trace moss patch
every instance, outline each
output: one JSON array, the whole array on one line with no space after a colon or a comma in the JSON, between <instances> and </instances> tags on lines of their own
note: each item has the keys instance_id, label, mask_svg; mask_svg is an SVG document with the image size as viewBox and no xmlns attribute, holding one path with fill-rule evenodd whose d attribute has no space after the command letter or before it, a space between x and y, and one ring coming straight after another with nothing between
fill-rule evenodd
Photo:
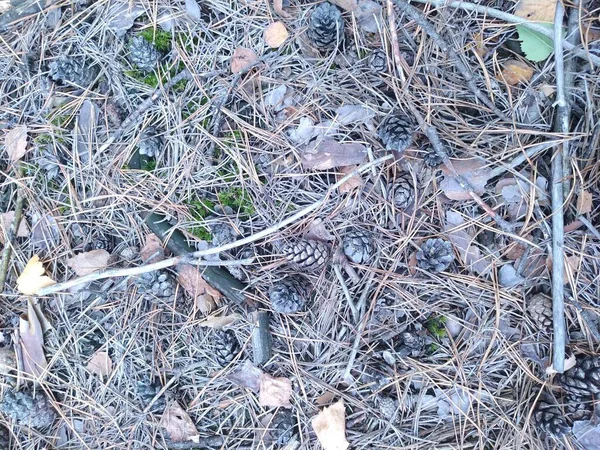
<instances>
[{"instance_id":1,"label":"moss patch","mask_svg":"<svg viewBox=\"0 0 600 450\"><path fill-rule=\"evenodd\" d=\"M231 207L233 210L251 217L255 212L252 200L247 192L239 187L232 187L232 188L222 191L217 194L219 201L222 205Z\"/></svg>"},{"instance_id":2,"label":"moss patch","mask_svg":"<svg viewBox=\"0 0 600 450\"><path fill-rule=\"evenodd\" d=\"M443 316L437 316L431 317L424 323L426 328L431 334L434 337L441 339L447 336L445 325L447 321L447 318Z\"/></svg>"},{"instance_id":3,"label":"moss patch","mask_svg":"<svg viewBox=\"0 0 600 450\"><path fill-rule=\"evenodd\" d=\"M138 34L146 40L154 45L160 52L165 53L169 52L171 48L171 33L164 31L152 29L147 29Z\"/></svg>"}]
</instances>

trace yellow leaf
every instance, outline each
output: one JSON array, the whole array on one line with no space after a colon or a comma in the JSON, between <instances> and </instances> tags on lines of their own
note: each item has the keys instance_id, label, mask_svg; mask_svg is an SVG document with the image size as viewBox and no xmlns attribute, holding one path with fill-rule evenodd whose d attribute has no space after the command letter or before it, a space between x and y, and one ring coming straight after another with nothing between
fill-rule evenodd
<instances>
[{"instance_id":1,"label":"yellow leaf","mask_svg":"<svg viewBox=\"0 0 600 450\"><path fill-rule=\"evenodd\" d=\"M509 85L513 86L521 82L526 82L530 80L533 74L533 69L527 64L521 61L511 59L506 61L504 65L504 69L502 71L502 75L503 77Z\"/></svg>"},{"instance_id":2,"label":"yellow leaf","mask_svg":"<svg viewBox=\"0 0 600 450\"><path fill-rule=\"evenodd\" d=\"M554 18L556 10L556 2L553 0L521 0L518 5L515 11L516 16L527 19L534 22L545 22L554 23Z\"/></svg>"},{"instance_id":3,"label":"yellow leaf","mask_svg":"<svg viewBox=\"0 0 600 450\"><path fill-rule=\"evenodd\" d=\"M17 280L17 290L26 295L34 295L41 289L56 284L56 282L49 277L45 275L45 270L42 263L41 263L38 255L34 255L28 262L23 271Z\"/></svg>"},{"instance_id":4,"label":"yellow leaf","mask_svg":"<svg viewBox=\"0 0 600 450\"><path fill-rule=\"evenodd\" d=\"M289 36L289 34L285 26L282 22L274 22L267 26L264 30L264 39L267 45L272 48L278 48L286 41Z\"/></svg>"}]
</instances>

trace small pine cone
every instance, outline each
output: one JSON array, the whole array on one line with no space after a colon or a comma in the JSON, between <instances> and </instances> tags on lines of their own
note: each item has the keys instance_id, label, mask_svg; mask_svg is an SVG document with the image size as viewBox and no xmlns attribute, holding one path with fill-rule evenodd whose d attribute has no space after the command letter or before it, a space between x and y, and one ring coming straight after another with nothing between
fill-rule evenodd
<instances>
[{"instance_id":1,"label":"small pine cone","mask_svg":"<svg viewBox=\"0 0 600 450\"><path fill-rule=\"evenodd\" d=\"M309 38L319 50L332 50L344 39L344 22L340 10L335 6L327 1L316 6L311 15L307 33Z\"/></svg>"},{"instance_id":2,"label":"small pine cone","mask_svg":"<svg viewBox=\"0 0 600 450\"><path fill-rule=\"evenodd\" d=\"M375 49L371 51L368 60L369 68L373 71L379 73L386 73L388 69L387 60L387 55L383 50L379 49Z\"/></svg>"},{"instance_id":3,"label":"small pine cone","mask_svg":"<svg viewBox=\"0 0 600 450\"><path fill-rule=\"evenodd\" d=\"M434 168L439 166L444 160L444 154L440 153L435 149L431 146L424 151L422 158L425 164L429 166Z\"/></svg>"},{"instance_id":4,"label":"small pine cone","mask_svg":"<svg viewBox=\"0 0 600 450\"><path fill-rule=\"evenodd\" d=\"M270 425L270 439L278 445L285 445L293 438L295 431L295 421L291 410L287 409L280 409L274 416Z\"/></svg>"},{"instance_id":5,"label":"small pine cone","mask_svg":"<svg viewBox=\"0 0 600 450\"><path fill-rule=\"evenodd\" d=\"M351 261L357 264L366 264L373 256L375 254L376 248L375 242L372 234L368 232L360 230L353 230L345 234L342 244L344 253Z\"/></svg>"},{"instance_id":6,"label":"small pine cone","mask_svg":"<svg viewBox=\"0 0 600 450\"><path fill-rule=\"evenodd\" d=\"M377 402L380 413L381 411L382 418L388 421L392 421L395 419L397 412L397 402L392 397L385 395L377 395Z\"/></svg>"},{"instance_id":7,"label":"small pine cone","mask_svg":"<svg viewBox=\"0 0 600 450\"><path fill-rule=\"evenodd\" d=\"M233 361L233 360L241 350L240 346L235 334L232 330L215 330L214 335L214 344L215 358L218 364L222 367L226 366Z\"/></svg>"},{"instance_id":8,"label":"small pine cone","mask_svg":"<svg viewBox=\"0 0 600 450\"><path fill-rule=\"evenodd\" d=\"M150 301L161 300L171 300L175 295L177 291L177 283L174 277L170 272L162 270L156 270L158 271L146 272L134 278L134 283L137 287L137 292L142 295L145 299Z\"/></svg>"},{"instance_id":9,"label":"small pine cone","mask_svg":"<svg viewBox=\"0 0 600 450\"><path fill-rule=\"evenodd\" d=\"M297 275L293 275L284 278L269 288L269 299L271 304L271 308L276 312L283 314L291 314L299 312L303 310L306 304L309 295L308 284L308 280L304 277Z\"/></svg>"},{"instance_id":10,"label":"small pine cone","mask_svg":"<svg viewBox=\"0 0 600 450\"><path fill-rule=\"evenodd\" d=\"M593 414L594 406L594 400L590 397L581 397L568 395L565 399L565 416L570 423L583 420L589 420Z\"/></svg>"},{"instance_id":11,"label":"small pine cone","mask_svg":"<svg viewBox=\"0 0 600 450\"><path fill-rule=\"evenodd\" d=\"M152 43L148 42L143 36L136 36L131 39L129 46L130 53L129 56L130 61L140 70L144 72L150 72L156 67L162 55L161 54Z\"/></svg>"},{"instance_id":12,"label":"small pine cone","mask_svg":"<svg viewBox=\"0 0 600 450\"><path fill-rule=\"evenodd\" d=\"M559 439L571 432L571 428L569 427L563 414L558 406L548 400L540 400L534 409L533 416L536 426L541 430Z\"/></svg>"},{"instance_id":13,"label":"small pine cone","mask_svg":"<svg viewBox=\"0 0 600 450\"><path fill-rule=\"evenodd\" d=\"M402 210L414 205L414 189L412 183L405 177L400 177L394 181L390 188L389 193L390 200L394 205L395 209Z\"/></svg>"},{"instance_id":14,"label":"small pine cone","mask_svg":"<svg viewBox=\"0 0 600 450\"><path fill-rule=\"evenodd\" d=\"M600 355L582 357L577 359L575 366L568 370L558 376L558 382L568 394L575 396L584 397L600 394Z\"/></svg>"},{"instance_id":15,"label":"small pine cone","mask_svg":"<svg viewBox=\"0 0 600 450\"><path fill-rule=\"evenodd\" d=\"M42 429L52 425L56 417L56 412L47 398L44 393L38 390L35 395L35 399L29 392L23 391L6 390L4 396L0 402L0 411L12 419L17 424Z\"/></svg>"},{"instance_id":16,"label":"small pine cone","mask_svg":"<svg viewBox=\"0 0 600 450\"><path fill-rule=\"evenodd\" d=\"M135 387L137 396L140 400L144 409L149 405L157 394L162 390L162 386L156 382L148 380L138 381ZM162 395L153 403L149 411L153 413L162 414L166 406L166 399L164 395Z\"/></svg>"},{"instance_id":17,"label":"small pine cone","mask_svg":"<svg viewBox=\"0 0 600 450\"><path fill-rule=\"evenodd\" d=\"M82 87L87 87L93 81L96 76L96 71L79 60L80 59L62 56L49 64L50 72L50 77L55 81L62 83L70 83Z\"/></svg>"},{"instance_id":18,"label":"small pine cone","mask_svg":"<svg viewBox=\"0 0 600 450\"><path fill-rule=\"evenodd\" d=\"M553 321L552 306L552 302L551 298L541 293L539 293L532 296L528 301L527 310L530 316L539 329L547 333L549 333L552 329Z\"/></svg>"},{"instance_id":19,"label":"small pine cone","mask_svg":"<svg viewBox=\"0 0 600 450\"><path fill-rule=\"evenodd\" d=\"M290 264L298 270L309 272L314 272L323 268L329 260L329 248L324 244L318 241L310 240L300 239L284 245L282 250Z\"/></svg>"},{"instance_id":20,"label":"small pine cone","mask_svg":"<svg viewBox=\"0 0 600 450\"><path fill-rule=\"evenodd\" d=\"M379 126L378 134L387 150L402 153L411 145L413 140L414 126L410 120L406 116L398 114L388 116Z\"/></svg>"},{"instance_id":21,"label":"small pine cone","mask_svg":"<svg viewBox=\"0 0 600 450\"><path fill-rule=\"evenodd\" d=\"M441 272L447 269L453 261L454 257L452 246L450 243L439 238L433 238L425 241L416 255L418 266L424 270L431 270L435 272Z\"/></svg>"},{"instance_id":22,"label":"small pine cone","mask_svg":"<svg viewBox=\"0 0 600 450\"><path fill-rule=\"evenodd\" d=\"M153 127L148 127L141 135L137 145L138 149L140 155L146 155L149 157L156 157L161 151L163 146L163 142L160 136L157 135L157 130Z\"/></svg>"}]
</instances>

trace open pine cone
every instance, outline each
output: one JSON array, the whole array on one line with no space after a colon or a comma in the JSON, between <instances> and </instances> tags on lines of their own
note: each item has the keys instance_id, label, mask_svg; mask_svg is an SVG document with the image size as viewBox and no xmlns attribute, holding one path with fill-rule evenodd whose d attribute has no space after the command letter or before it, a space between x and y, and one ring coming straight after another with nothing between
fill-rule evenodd
<instances>
[{"instance_id":1,"label":"open pine cone","mask_svg":"<svg viewBox=\"0 0 600 450\"><path fill-rule=\"evenodd\" d=\"M64 56L62 56L49 64L50 72L50 77L55 81L62 83L71 83L81 87L87 87L93 81L96 76L97 72L82 61L76 58Z\"/></svg>"},{"instance_id":2,"label":"open pine cone","mask_svg":"<svg viewBox=\"0 0 600 450\"><path fill-rule=\"evenodd\" d=\"M340 10L335 6L328 2L323 2L316 6L311 15L307 33L309 38L315 46L320 50L333 50L337 45L343 41L344 35L344 22L342 18Z\"/></svg>"},{"instance_id":3,"label":"open pine cone","mask_svg":"<svg viewBox=\"0 0 600 450\"><path fill-rule=\"evenodd\" d=\"M0 400L0 411L12 419L17 424L42 429L51 426L56 418L56 412L48 399L40 389L35 394L35 398L29 391L15 391L10 389L5 391L2 400Z\"/></svg>"},{"instance_id":4,"label":"open pine cone","mask_svg":"<svg viewBox=\"0 0 600 450\"><path fill-rule=\"evenodd\" d=\"M329 248L324 244L318 241L310 240L300 239L284 245L282 250L290 264L298 270L308 272L314 272L323 268L329 260Z\"/></svg>"},{"instance_id":5,"label":"open pine cone","mask_svg":"<svg viewBox=\"0 0 600 450\"><path fill-rule=\"evenodd\" d=\"M345 234L342 244L344 254L353 262L357 264L366 264L373 256L376 249L375 242L371 233L361 230L352 230Z\"/></svg>"},{"instance_id":6,"label":"open pine cone","mask_svg":"<svg viewBox=\"0 0 600 450\"><path fill-rule=\"evenodd\" d=\"M447 269L453 261L454 257L452 245L448 242L438 238L427 239L422 245L421 248L416 254L418 266L424 270L430 270L436 272L441 272Z\"/></svg>"},{"instance_id":7,"label":"open pine cone","mask_svg":"<svg viewBox=\"0 0 600 450\"><path fill-rule=\"evenodd\" d=\"M402 153L411 145L413 140L414 126L408 117L401 114L389 115L379 126L378 134L382 142L387 150Z\"/></svg>"},{"instance_id":8,"label":"open pine cone","mask_svg":"<svg viewBox=\"0 0 600 450\"><path fill-rule=\"evenodd\" d=\"M586 397L600 394L600 356L596 355L586 356L577 358L576 365L558 376L558 382L567 393L573 396L582 397Z\"/></svg>"},{"instance_id":9,"label":"open pine cone","mask_svg":"<svg viewBox=\"0 0 600 450\"><path fill-rule=\"evenodd\" d=\"M144 72L150 72L156 67L162 55L153 44L149 42L142 36L137 36L132 38L129 44L129 51L130 49L129 57L130 61L140 70Z\"/></svg>"},{"instance_id":10,"label":"open pine cone","mask_svg":"<svg viewBox=\"0 0 600 450\"><path fill-rule=\"evenodd\" d=\"M546 432L555 437L560 439L565 435L571 432L571 428L568 425L564 416L559 407L548 399L542 399L537 404L533 413L533 418L536 425L540 430Z\"/></svg>"},{"instance_id":11,"label":"open pine cone","mask_svg":"<svg viewBox=\"0 0 600 450\"><path fill-rule=\"evenodd\" d=\"M531 318L541 331L548 333L552 330L553 323L552 304L551 298L541 293L539 293L532 296L527 303L527 310Z\"/></svg>"},{"instance_id":12,"label":"open pine cone","mask_svg":"<svg viewBox=\"0 0 600 450\"><path fill-rule=\"evenodd\" d=\"M224 367L233 361L233 360L241 350L239 343L235 334L232 330L215 330L213 335L214 343L214 353L215 359L220 366Z\"/></svg>"},{"instance_id":13,"label":"open pine cone","mask_svg":"<svg viewBox=\"0 0 600 450\"><path fill-rule=\"evenodd\" d=\"M292 314L303 310L308 298L308 281L305 277L297 275L288 276L273 285L269 290L269 299L271 303L271 308L276 312L283 314Z\"/></svg>"}]
</instances>

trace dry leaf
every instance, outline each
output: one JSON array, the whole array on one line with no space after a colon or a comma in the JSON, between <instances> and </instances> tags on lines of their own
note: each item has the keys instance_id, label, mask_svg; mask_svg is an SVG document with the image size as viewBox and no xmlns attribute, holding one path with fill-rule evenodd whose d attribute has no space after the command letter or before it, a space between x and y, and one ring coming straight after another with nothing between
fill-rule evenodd
<instances>
[{"instance_id":1,"label":"dry leaf","mask_svg":"<svg viewBox=\"0 0 600 450\"><path fill-rule=\"evenodd\" d=\"M278 48L288 39L289 35L288 31L283 23L279 21L269 24L264 30L264 39L267 45L272 48Z\"/></svg>"},{"instance_id":2,"label":"dry leaf","mask_svg":"<svg viewBox=\"0 0 600 450\"><path fill-rule=\"evenodd\" d=\"M586 190L582 190L578 195L577 204L577 211L579 215L588 213L592 211L592 200L593 198L590 192Z\"/></svg>"},{"instance_id":3,"label":"dry leaf","mask_svg":"<svg viewBox=\"0 0 600 450\"><path fill-rule=\"evenodd\" d=\"M0 14L2 14L10 10L14 5L11 0L1 0L0 3Z\"/></svg>"},{"instance_id":4,"label":"dry leaf","mask_svg":"<svg viewBox=\"0 0 600 450\"><path fill-rule=\"evenodd\" d=\"M324 224L321 218L317 218L310 223L308 230L304 237L306 239L312 240L316 240L326 242L335 240L335 236L332 235Z\"/></svg>"},{"instance_id":5,"label":"dry leaf","mask_svg":"<svg viewBox=\"0 0 600 450\"><path fill-rule=\"evenodd\" d=\"M292 15L286 12L283 8L283 0L274 0L273 3L273 8L276 13L281 16L285 18L289 18L293 17Z\"/></svg>"},{"instance_id":6,"label":"dry leaf","mask_svg":"<svg viewBox=\"0 0 600 450\"><path fill-rule=\"evenodd\" d=\"M554 94L556 90L554 86L547 84L543 84L538 87L538 90L542 93L547 97L549 97Z\"/></svg>"},{"instance_id":7,"label":"dry leaf","mask_svg":"<svg viewBox=\"0 0 600 450\"><path fill-rule=\"evenodd\" d=\"M184 442L194 440L199 434L197 429L194 423L191 419L188 414L176 401L172 401L165 410L160 421L160 426L166 430L171 440L177 442Z\"/></svg>"},{"instance_id":8,"label":"dry leaf","mask_svg":"<svg viewBox=\"0 0 600 450\"><path fill-rule=\"evenodd\" d=\"M412 252L409 257L407 265L408 266L408 270L410 275L413 276L417 273L417 269L418 261L417 262L416 252Z\"/></svg>"},{"instance_id":9,"label":"dry leaf","mask_svg":"<svg viewBox=\"0 0 600 450\"><path fill-rule=\"evenodd\" d=\"M235 384L239 386L253 390L255 392L259 392L261 384L261 380L264 373L261 369L252 364L250 361L246 360L237 370L225 377Z\"/></svg>"},{"instance_id":10,"label":"dry leaf","mask_svg":"<svg viewBox=\"0 0 600 450\"><path fill-rule=\"evenodd\" d=\"M107 266L111 255L105 249L98 249L87 252L81 253L67 260L66 265L74 270L78 276L84 276L92 273L96 271L105 269Z\"/></svg>"},{"instance_id":11,"label":"dry leaf","mask_svg":"<svg viewBox=\"0 0 600 450\"><path fill-rule=\"evenodd\" d=\"M372 0L358 0L357 9L353 11L359 26L365 31L369 33L378 33L383 22L382 13L382 6Z\"/></svg>"},{"instance_id":12,"label":"dry leaf","mask_svg":"<svg viewBox=\"0 0 600 450\"><path fill-rule=\"evenodd\" d=\"M129 29L133 26L136 18L144 14L147 10L141 5L129 1L127 2L108 2L112 4L105 16L106 24L110 29L114 31L117 36L124 36Z\"/></svg>"},{"instance_id":13,"label":"dry leaf","mask_svg":"<svg viewBox=\"0 0 600 450\"><path fill-rule=\"evenodd\" d=\"M321 141L311 143L305 150L301 151L301 160L302 166L306 169L325 170L337 167L342 167L362 163L367 156L367 150L364 145L357 143L339 143L332 139L324 139Z\"/></svg>"},{"instance_id":14,"label":"dry leaf","mask_svg":"<svg viewBox=\"0 0 600 450\"><path fill-rule=\"evenodd\" d=\"M347 11L353 11L357 9L358 7L358 1L356 0L332 0L332 3Z\"/></svg>"},{"instance_id":15,"label":"dry leaf","mask_svg":"<svg viewBox=\"0 0 600 450\"><path fill-rule=\"evenodd\" d=\"M280 377L276 378L264 373L260 377L259 400L260 405L270 407L280 407L291 408L290 397L291 399L292 389L291 382L288 378Z\"/></svg>"},{"instance_id":16,"label":"dry leaf","mask_svg":"<svg viewBox=\"0 0 600 450\"><path fill-rule=\"evenodd\" d=\"M177 267L177 280L182 287L195 301L198 308L204 313L209 313L214 309L215 303L215 299L219 299L221 296L220 292L211 286L205 281L197 267L187 264L182 264Z\"/></svg>"},{"instance_id":17,"label":"dry leaf","mask_svg":"<svg viewBox=\"0 0 600 450\"><path fill-rule=\"evenodd\" d=\"M355 123L367 123L371 121L371 119L375 117L375 113L373 109L367 107L362 105L345 105L340 107L336 111L336 120L339 124L343 125L347 125Z\"/></svg>"},{"instance_id":18,"label":"dry leaf","mask_svg":"<svg viewBox=\"0 0 600 450\"><path fill-rule=\"evenodd\" d=\"M483 33L479 32L473 36L473 45L471 46L474 52L478 55L483 58L488 52L489 50L485 44Z\"/></svg>"},{"instance_id":19,"label":"dry leaf","mask_svg":"<svg viewBox=\"0 0 600 450\"><path fill-rule=\"evenodd\" d=\"M41 289L56 284L56 282L49 277L45 275L45 270L42 263L40 261L38 255L34 255L28 262L23 271L17 280L17 290L26 295L34 295Z\"/></svg>"},{"instance_id":20,"label":"dry leaf","mask_svg":"<svg viewBox=\"0 0 600 450\"><path fill-rule=\"evenodd\" d=\"M148 234L145 238L144 244L140 252L140 257L145 264L154 263L165 259L165 254L163 246L160 240L156 235L152 234Z\"/></svg>"},{"instance_id":21,"label":"dry leaf","mask_svg":"<svg viewBox=\"0 0 600 450\"><path fill-rule=\"evenodd\" d=\"M574 354L564 360L564 369L565 371L570 369L574 367L576 363L576 358ZM545 370L547 375L551 375L559 373L554 369L552 364L550 364Z\"/></svg>"},{"instance_id":22,"label":"dry leaf","mask_svg":"<svg viewBox=\"0 0 600 450\"><path fill-rule=\"evenodd\" d=\"M0 243L4 244L5 240L5 237L8 233L14 221L15 213L14 211L9 211L4 213L0 213ZM28 237L30 231L27 223L24 217L20 221L16 236L19 237Z\"/></svg>"},{"instance_id":23,"label":"dry leaf","mask_svg":"<svg viewBox=\"0 0 600 450\"><path fill-rule=\"evenodd\" d=\"M185 0L185 4L186 12L190 18L194 19L195 20L201 20L201 9L196 0Z\"/></svg>"},{"instance_id":24,"label":"dry leaf","mask_svg":"<svg viewBox=\"0 0 600 450\"><path fill-rule=\"evenodd\" d=\"M242 317L238 314L230 314L232 315L220 316L210 316L204 321L199 323L199 326L203 327L207 327L217 329L222 329L233 323Z\"/></svg>"},{"instance_id":25,"label":"dry leaf","mask_svg":"<svg viewBox=\"0 0 600 450\"><path fill-rule=\"evenodd\" d=\"M335 396L335 395L332 391L327 391L316 399L316 402L315 402L317 406L324 406L328 404L332 401Z\"/></svg>"},{"instance_id":26,"label":"dry leaf","mask_svg":"<svg viewBox=\"0 0 600 450\"><path fill-rule=\"evenodd\" d=\"M231 72L235 74L243 71L251 66L258 60L258 56L256 54L253 50L242 47L238 47L234 52L231 61Z\"/></svg>"},{"instance_id":27,"label":"dry leaf","mask_svg":"<svg viewBox=\"0 0 600 450\"><path fill-rule=\"evenodd\" d=\"M20 333L20 345L22 354L23 370L26 373L36 378L41 378L47 367L47 363L43 348L44 340L42 327L34 308L32 298L27 298L27 314L20 315L19 335Z\"/></svg>"},{"instance_id":28,"label":"dry leaf","mask_svg":"<svg viewBox=\"0 0 600 450\"><path fill-rule=\"evenodd\" d=\"M346 181L339 186L338 191L341 193L345 193L353 191L355 189L362 187L364 183L360 175L354 174ZM352 166L339 167L339 173L335 175L338 181L345 176L355 170L359 166L356 165Z\"/></svg>"},{"instance_id":29,"label":"dry leaf","mask_svg":"<svg viewBox=\"0 0 600 450\"><path fill-rule=\"evenodd\" d=\"M450 160L457 174L462 176L471 186L477 194L482 194L485 190L485 186L490 177L491 171L486 162L480 158L473 158L464 160L452 159ZM470 194L462 188L458 182L445 166L443 166L444 178L440 184L440 187L448 198L452 200L466 200L471 199Z\"/></svg>"},{"instance_id":30,"label":"dry leaf","mask_svg":"<svg viewBox=\"0 0 600 450\"><path fill-rule=\"evenodd\" d=\"M485 274L490 270L491 265L481 253L478 247L474 246L475 238L467 232L463 226L465 222L463 218L458 212L448 210L446 214L446 222L443 228L450 240L457 249L465 266L471 271L480 274Z\"/></svg>"},{"instance_id":31,"label":"dry leaf","mask_svg":"<svg viewBox=\"0 0 600 450\"><path fill-rule=\"evenodd\" d=\"M26 154L27 148L27 137L28 130L27 126L23 125L19 125L12 129L5 137L5 149L8 154L10 161L15 162L19 160Z\"/></svg>"},{"instance_id":32,"label":"dry leaf","mask_svg":"<svg viewBox=\"0 0 600 450\"><path fill-rule=\"evenodd\" d=\"M113 363L107 352L103 351L96 351L92 356L87 365L87 369L92 373L97 375L101 378L109 375L112 371L113 367Z\"/></svg>"},{"instance_id":33,"label":"dry leaf","mask_svg":"<svg viewBox=\"0 0 600 450\"><path fill-rule=\"evenodd\" d=\"M512 86L516 85L521 82L526 82L530 80L533 75L533 68L526 63L515 59L511 59L504 62L504 67L502 71L502 75L504 79L508 84Z\"/></svg>"},{"instance_id":34,"label":"dry leaf","mask_svg":"<svg viewBox=\"0 0 600 450\"><path fill-rule=\"evenodd\" d=\"M556 8L556 2L552 0L521 0L518 4L514 14L519 17L527 19L536 22L545 22L554 23L554 19Z\"/></svg>"},{"instance_id":35,"label":"dry leaf","mask_svg":"<svg viewBox=\"0 0 600 450\"><path fill-rule=\"evenodd\" d=\"M345 450L350 446L345 435L345 409L343 399L341 399L331 406L325 408L316 416L311 420L311 424L324 450Z\"/></svg>"}]
</instances>

